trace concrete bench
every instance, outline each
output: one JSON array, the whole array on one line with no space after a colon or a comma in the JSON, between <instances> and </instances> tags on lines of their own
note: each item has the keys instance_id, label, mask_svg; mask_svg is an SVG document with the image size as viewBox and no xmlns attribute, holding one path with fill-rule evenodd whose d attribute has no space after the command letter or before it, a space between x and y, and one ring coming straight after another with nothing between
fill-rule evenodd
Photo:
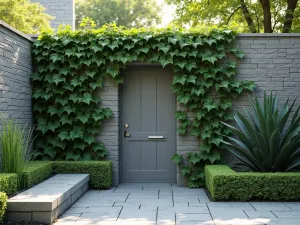
<instances>
[{"instance_id":1,"label":"concrete bench","mask_svg":"<svg viewBox=\"0 0 300 225\"><path fill-rule=\"evenodd\" d=\"M47 180L15 196L8 200L6 218L10 221L32 221L50 224L60 215L62 214L74 203L88 190L89 178L89 174L58 174Z\"/></svg>"}]
</instances>

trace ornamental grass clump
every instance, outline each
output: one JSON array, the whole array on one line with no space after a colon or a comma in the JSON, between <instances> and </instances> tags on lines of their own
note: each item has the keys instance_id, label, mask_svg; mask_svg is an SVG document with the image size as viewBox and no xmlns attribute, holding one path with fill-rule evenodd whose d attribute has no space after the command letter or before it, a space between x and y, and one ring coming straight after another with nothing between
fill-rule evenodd
<instances>
[{"instance_id":1,"label":"ornamental grass clump","mask_svg":"<svg viewBox=\"0 0 300 225\"><path fill-rule=\"evenodd\" d=\"M27 125L23 129L12 119L5 119L1 118L2 131L0 137L2 152L2 162L3 172L8 173L16 173L18 176L18 187L23 189L23 182L24 172L25 172L29 162L32 158L33 154L31 150L32 145L33 141L33 128L26 129Z\"/></svg>"},{"instance_id":2,"label":"ornamental grass clump","mask_svg":"<svg viewBox=\"0 0 300 225\"><path fill-rule=\"evenodd\" d=\"M238 111L235 111L234 119L236 123L236 127L223 123L230 128L234 135L234 137L226 136L229 141L222 141L225 143L225 147L241 161L239 164L247 168L252 171L261 172L276 172L299 171L300 167L300 119L299 112L300 108L298 106L292 117L292 111L294 107L296 100L294 100L291 106L288 106L289 101L288 99L280 110L278 106L278 100L276 96L272 94L268 96L264 92L264 100L261 104L257 97L253 99L249 97L253 110L253 116L244 108L245 116Z\"/></svg>"}]
</instances>

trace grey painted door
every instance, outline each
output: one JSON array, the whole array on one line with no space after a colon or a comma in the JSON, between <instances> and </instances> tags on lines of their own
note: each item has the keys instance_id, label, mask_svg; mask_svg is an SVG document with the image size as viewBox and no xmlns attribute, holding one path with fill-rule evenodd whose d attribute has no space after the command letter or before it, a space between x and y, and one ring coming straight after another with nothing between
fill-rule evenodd
<instances>
[{"instance_id":1,"label":"grey painted door","mask_svg":"<svg viewBox=\"0 0 300 225\"><path fill-rule=\"evenodd\" d=\"M160 68L141 68L129 68L124 71L123 75L124 79L124 83L122 87L122 107L121 111L122 115L122 182L175 182L175 166L171 159L175 151L175 97L171 89L172 81L172 71ZM125 127L128 123L128 128Z\"/></svg>"}]
</instances>

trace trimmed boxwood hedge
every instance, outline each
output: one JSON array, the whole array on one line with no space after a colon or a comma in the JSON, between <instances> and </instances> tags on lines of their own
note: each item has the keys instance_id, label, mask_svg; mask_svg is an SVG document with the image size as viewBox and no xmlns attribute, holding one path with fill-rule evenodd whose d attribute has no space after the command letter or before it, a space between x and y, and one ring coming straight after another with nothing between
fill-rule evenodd
<instances>
[{"instance_id":1,"label":"trimmed boxwood hedge","mask_svg":"<svg viewBox=\"0 0 300 225\"><path fill-rule=\"evenodd\" d=\"M205 183L208 190L214 200L235 200L246 201L251 199L270 200L280 201L295 200L300 200L300 173L268 173L246 172L234 172L229 166L221 165L210 165L205 167Z\"/></svg>"},{"instance_id":2,"label":"trimmed boxwood hedge","mask_svg":"<svg viewBox=\"0 0 300 225\"><path fill-rule=\"evenodd\" d=\"M1 192L5 192L7 195L11 195L15 194L18 190L17 174L11 173L1 173L0 176L0 190ZM0 212L1 210L1 205L0 207Z\"/></svg>"},{"instance_id":3,"label":"trimmed boxwood hedge","mask_svg":"<svg viewBox=\"0 0 300 225\"><path fill-rule=\"evenodd\" d=\"M53 173L53 165L52 167L53 162L47 161L32 161L34 162L30 162L30 163L26 170L24 174L24 184L26 188L29 188L41 182L50 177Z\"/></svg>"},{"instance_id":4,"label":"trimmed boxwood hedge","mask_svg":"<svg viewBox=\"0 0 300 225\"><path fill-rule=\"evenodd\" d=\"M98 188L106 189L110 188L112 184L112 162L110 161L83 161L79 162L63 161L57 161L53 162L53 168L55 173L85 173L90 174L90 186L91 188L100 189Z\"/></svg>"},{"instance_id":5,"label":"trimmed boxwood hedge","mask_svg":"<svg viewBox=\"0 0 300 225\"><path fill-rule=\"evenodd\" d=\"M112 183L112 161L82 161L78 162L68 161L34 161L29 164L24 174L24 182L25 188L29 188L47 179L56 173L83 173L90 174L90 187L96 189L107 189L111 187ZM10 174L0 173L0 190L8 194L9 195L14 194L18 191L17 184L17 174Z\"/></svg>"},{"instance_id":6,"label":"trimmed boxwood hedge","mask_svg":"<svg viewBox=\"0 0 300 225\"><path fill-rule=\"evenodd\" d=\"M4 217L5 212L7 207L7 202L8 198L6 194L7 193L1 192L0 193L0 222L2 222Z\"/></svg>"}]
</instances>

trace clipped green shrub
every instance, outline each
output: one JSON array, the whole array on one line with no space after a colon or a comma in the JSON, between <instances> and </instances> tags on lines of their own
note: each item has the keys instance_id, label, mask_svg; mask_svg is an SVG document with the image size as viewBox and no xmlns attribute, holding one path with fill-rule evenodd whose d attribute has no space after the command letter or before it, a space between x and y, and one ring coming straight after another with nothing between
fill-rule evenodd
<instances>
[{"instance_id":1,"label":"clipped green shrub","mask_svg":"<svg viewBox=\"0 0 300 225\"><path fill-rule=\"evenodd\" d=\"M2 192L0 192L0 222L2 222L4 217L7 206L7 202L8 198L6 193Z\"/></svg>"},{"instance_id":2,"label":"clipped green shrub","mask_svg":"<svg viewBox=\"0 0 300 225\"><path fill-rule=\"evenodd\" d=\"M101 188L106 189L111 187L112 183L112 162L110 161L84 161L80 162L62 161L57 161L53 162L53 168L55 173L83 173L90 174L90 187L93 188L97 189Z\"/></svg>"},{"instance_id":3,"label":"clipped green shrub","mask_svg":"<svg viewBox=\"0 0 300 225\"><path fill-rule=\"evenodd\" d=\"M287 172L283 173L268 173L246 172L235 172L230 167L223 165L210 165L205 167L205 183L208 190L214 200L237 200L246 201L251 199L272 200L279 201L296 200L300 200L300 173Z\"/></svg>"},{"instance_id":4,"label":"clipped green shrub","mask_svg":"<svg viewBox=\"0 0 300 225\"><path fill-rule=\"evenodd\" d=\"M30 162L25 172L24 171L24 176L23 181L24 179L24 184L25 188L29 188L43 181L48 178L53 174L53 170L52 166L53 162L49 161L32 161L34 162Z\"/></svg>"},{"instance_id":5,"label":"clipped green shrub","mask_svg":"<svg viewBox=\"0 0 300 225\"><path fill-rule=\"evenodd\" d=\"M18 190L18 179L17 174L11 173L1 173L0 176L0 190L1 192L5 192L7 195L11 195L15 194Z\"/></svg>"}]
</instances>

